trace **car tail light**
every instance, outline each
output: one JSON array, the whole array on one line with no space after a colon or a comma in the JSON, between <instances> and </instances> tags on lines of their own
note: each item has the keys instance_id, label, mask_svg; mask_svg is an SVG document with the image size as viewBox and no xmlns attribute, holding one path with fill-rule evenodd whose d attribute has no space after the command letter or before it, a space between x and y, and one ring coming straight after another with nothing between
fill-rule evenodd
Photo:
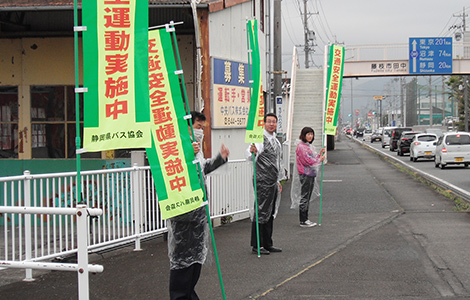
<instances>
[{"instance_id":1,"label":"car tail light","mask_svg":"<svg viewBox=\"0 0 470 300\"><path fill-rule=\"evenodd\" d=\"M420 142L415 142L413 143L417 146L421 144Z\"/></svg>"},{"instance_id":2,"label":"car tail light","mask_svg":"<svg viewBox=\"0 0 470 300\"><path fill-rule=\"evenodd\" d=\"M446 148L442 148L441 152L446 153L447 153L447 149Z\"/></svg>"}]
</instances>

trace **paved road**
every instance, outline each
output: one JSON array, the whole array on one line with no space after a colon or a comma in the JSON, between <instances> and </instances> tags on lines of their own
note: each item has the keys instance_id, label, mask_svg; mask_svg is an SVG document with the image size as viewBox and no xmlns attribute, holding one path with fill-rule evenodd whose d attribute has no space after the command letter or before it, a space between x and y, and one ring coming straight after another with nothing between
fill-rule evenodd
<instances>
[{"instance_id":1,"label":"paved road","mask_svg":"<svg viewBox=\"0 0 470 300\"><path fill-rule=\"evenodd\" d=\"M371 143L369 142L364 142L364 144L375 149L380 152L407 165L412 168L417 169L421 171L436 177L446 182L447 183L467 191L468 195L464 196L470 200L470 168L466 168L462 165L449 165L443 170L435 167L434 160L424 159L420 159L416 162L411 162L409 154L405 154L404 156L398 156L396 151L393 152L389 150L389 147L382 148L380 142Z\"/></svg>"},{"instance_id":2,"label":"paved road","mask_svg":"<svg viewBox=\"0 0 470 300\"><path fill-rule=\"evenodd\" d=\"M252 254L249 246L250 222L245 220L215 228L215 233L227 299L444 299L470 298L470 272L466 272L470 259L470 216L466 213L454 212L452 202L398 170L382 159L359 144L344 140L336 145L338 149L329 153L329 162L325 167L322 204L322 225L312 228L299 228L297 211L289 209L289 183L284 186L283 199L279 215L274 224L274 246L282 247L284 251L259 258ZM90 299L168 299L168 263L166 244L161 238L143 243L144 251L134 252L129 248L92 256L94 261L105 266L105 272L90 277ZM50 272L33 282L18 282L0 287L0 299L77 299L76 273ZM197 290L201 299L222 299L215 264L204 266ZM311 218L318 223L319 198L311 209Z\"/></svg>"}]
</instances>

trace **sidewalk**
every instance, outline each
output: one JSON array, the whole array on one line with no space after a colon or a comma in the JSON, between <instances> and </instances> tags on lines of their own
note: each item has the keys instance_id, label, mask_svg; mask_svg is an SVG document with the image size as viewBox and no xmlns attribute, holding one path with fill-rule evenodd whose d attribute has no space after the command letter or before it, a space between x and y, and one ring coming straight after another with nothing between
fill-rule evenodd
<instances>
[{"instance_id":1,"label":"sidewalk","mask_svg":"<svg viewBox=\"0 0 470 300\"><path fill-rule=\"evenodd\" d=\"M290 182L284 184L280 212L274 223L274 245L283 249L283 253L273 253L259 258L252 253L249 243L251 223L247 220L231 223L214 229L222 274L227 299L247 299L261 297L267 299L290 299L313 298L308 295L333 295L338 292L337 296L344 299L356 292L355 297L365 296L365 290L359 290L353 285L344 285L346 279L358 275L356 271L378 267L361 260L363 256L347 252L362 245L362 250L368 258L382 255L381 248L385 244L393 249L394 240L405 249L391 255L401 258L410 251L417 251L402 241L389 224L402 215L403 209L396 201L398 195L391 194L385 185L401 184L400 191L403 195L418 188L424 188L421 184L411 180L374 154L343 138L335 151L328 152L329 160L324 169L321 226L310 228L300 228L298 218L298 210L290 210ZM168 299L169 266L166 244L161 238L142 243L142 251L134 252L130 247L111 252L91 255L91 261L104 265L104 273L90 275L90 299ZM0 288L1 299L77 299L77 275L73 272L50 272L33 282L17 282ZM197 288L200 299L222 299L215 260L211 265L205 264ZM436 209L449 209L446 199L430 190L422 195L422 201L431 201L437 205ZM412 288L429 296L436 296L434 290L429 291L429 283L417 282ZM310 220L319 223L319 197L310 209ZM381 288L372 278L361 283L367 289L367 281L372 289ZM402 272L403 278L411 280L418 274ZM418 263L414 260L410 260L408 267ZM376 177L384 171L383 178ZM385 264L383 268L392 268ZM313 274L322 271L321 275Z\"/></svg>"}]
</instances>

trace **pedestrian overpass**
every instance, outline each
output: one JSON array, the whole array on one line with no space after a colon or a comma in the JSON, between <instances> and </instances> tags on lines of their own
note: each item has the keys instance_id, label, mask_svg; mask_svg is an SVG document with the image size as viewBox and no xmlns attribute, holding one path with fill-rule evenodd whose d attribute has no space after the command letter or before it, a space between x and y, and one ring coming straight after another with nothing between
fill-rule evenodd
<instances>
[{"instance_id":1,"label":"pedestrian overpass","mask_svg":"<svg viewBox=\"0 0 470 300\"><path fill-rule=\"evenodd\" d=\"M433 73L421 74L410 74L409 58L410 54L408 42L401 44L360 45L345 46L345 59L343 73L343 77L347 78L354 77L398 76L413 76L446 75L452 75L450 74ZM452 48L452 74L456 75L465 75L470 74L470 43L466 42L454 42Z\"/></svg>"}]
</instances>

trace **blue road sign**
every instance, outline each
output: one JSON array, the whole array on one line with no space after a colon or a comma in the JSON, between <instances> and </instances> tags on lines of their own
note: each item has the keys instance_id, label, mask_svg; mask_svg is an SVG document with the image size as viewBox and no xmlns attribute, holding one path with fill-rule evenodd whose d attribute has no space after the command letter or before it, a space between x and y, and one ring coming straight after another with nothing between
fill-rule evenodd
<instances>
[{"instance_id":1,"label":"blue road sign","mask_svg":"<svg viewBox=\"0 0 470 300\"><path fill-rule=\"evenodd\" d=\"M419 38L409 38L409 74L452 74L452 37L421 37Z\"/></svg>"}]
</instances>

